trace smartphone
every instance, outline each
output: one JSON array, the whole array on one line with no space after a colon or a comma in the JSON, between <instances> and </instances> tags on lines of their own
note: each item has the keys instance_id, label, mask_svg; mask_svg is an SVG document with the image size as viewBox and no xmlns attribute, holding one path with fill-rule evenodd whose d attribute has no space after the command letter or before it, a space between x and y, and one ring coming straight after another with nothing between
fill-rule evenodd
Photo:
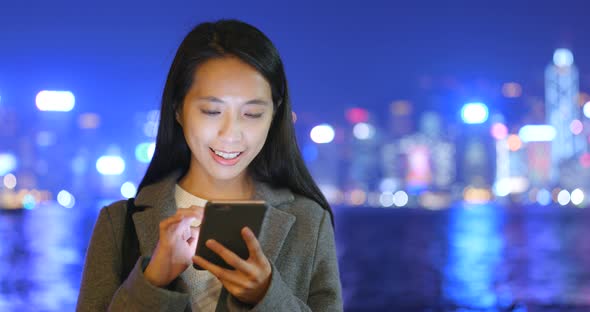
<instances>
[{"instance_id":1,"label":"smartphone","mask_svg":"<svg viewBox=\"0 0 590 312\"><path fill-rule=\"evenodd\" d=\"M214 264L227 269L235 269L229 265L219 256L205 245L205 242L210 239L214 239L243 259L246 260L249 256L248 248L241 234L242 228L249 227L258 239L261 227L267 208L265 201L253 200L246 201L208 201L205 207L195 254L205 259ZM198 270L204 270L199 265L193 264L194 268Z\"/></svg>"}]
</instances>

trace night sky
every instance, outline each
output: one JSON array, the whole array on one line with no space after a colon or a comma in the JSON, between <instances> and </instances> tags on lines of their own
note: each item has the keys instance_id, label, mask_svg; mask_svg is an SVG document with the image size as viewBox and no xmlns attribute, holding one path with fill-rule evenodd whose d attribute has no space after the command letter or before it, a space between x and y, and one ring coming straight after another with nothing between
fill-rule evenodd
<instances>
[{"instance_id":1,"label":"night sky","mask_svg":"<svg viewBox=\"0 0 590 312\"><path fill-rule=\"evenodd\" d=\"M329 120L344 120L344 109L355 106L364 107L378 113L387 111L388 104L395 99L420 99L425 90L419 86L424 80L438 85L443 81L453 81L462 87L461 96L451 97L447 107L434 107L426 102L414 101L417 109L453 110L470 98L486 101L494 109L495 98L481 91L480 85L486 85L499 93L502 82L515 81L523 85L523 94L543 97L543 72L557 47L566 47L572 49L580 74L581 91L590 91L590 4L586 1L419 1L409 4L392 1L257 1L103 1L92 3L70 1L3 1L0 5L0 105L16 107L23 114L35 112L34 97L41 89L70 90L76 95L76 112L101 112L104 124L115 124L128 118L128 113L158 108L165 77L177 47L187 32L199 22L221 18L237 18L256 25L276 43L285 63L295 110ZM497 108L516 120L528 110L516 100L511 107L499 103Z\"/></svg>"}]
</instances>

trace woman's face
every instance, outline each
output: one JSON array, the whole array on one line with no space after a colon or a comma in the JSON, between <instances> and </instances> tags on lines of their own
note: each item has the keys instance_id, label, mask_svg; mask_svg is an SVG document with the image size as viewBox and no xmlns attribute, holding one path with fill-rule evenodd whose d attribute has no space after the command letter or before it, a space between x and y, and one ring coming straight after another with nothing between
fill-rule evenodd
<instances>
[{"instance_id":1,"label":"woman's face","mask_svg":"<svg viewBox=\"0 0 590 312\"><path fill-rule=\"evenodd\" d=\"M187 94L177 118L182 127L186 141L191 151L191 170L211 181L225 181L245 178L246 168L260 151L265 143L273 116L273 106L270 86L266 80L256 69L234 57L226 57L207 61L200 65L195 73L193 84Z\"/></svg>"}]
</instances>

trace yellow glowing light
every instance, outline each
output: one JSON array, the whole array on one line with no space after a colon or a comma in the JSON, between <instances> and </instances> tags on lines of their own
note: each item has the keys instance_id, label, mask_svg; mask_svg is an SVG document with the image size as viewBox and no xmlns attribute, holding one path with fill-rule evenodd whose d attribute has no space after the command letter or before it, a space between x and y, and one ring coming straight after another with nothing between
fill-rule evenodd
<instances>
[{"instance_id":1,"label":"yellow glowing light","mask_svg":"<svg viewBox=\"0 0 590 312\"><path fill-rule=\"evenodd\" d=\"M78 120L79 126L82 129L95 129L99 127L100 123L100 117L98 114L92 113L85 113L80 115Z\"/></svg>"},{"instance_id":2,"label":"yellow glowing light","mask_svg":"<svg viewBox=\"0 0 590 312\"><path fill-rule=\"evenodd\" d=\"M502 87L502 93L505 97L510 98L517 98L521 96L522 94L522 89L521 85L515 82L511 82L507 83L504 83Z\"/></svg>"},{"instance_id":3,"label":"yellow glowing light","mask_svg":"<svg viewBox=\"0 0 590 312\"><path fill-rule=\"evenodd\" d=\"M482 188L468 187L464 190L463 196L464 194L464 200L469 203L477 204L481 204L489 202L492 198L492 194L491 190Z\"/></svg>"},{"instance_id":4,"label":"yellow glowing light","mask_svg":"<svg viewBox=\"0 0 590 312\"><path fill-rule=\"evenodd\" d=\"M555 188L551 191L551 195L552 199L554 202L558 202L558 196L561 191L562 190L558 187L556 188Z\"/></svg>"},{"instance_id":5,"label":"yellow glowing light","mask_svg":"<svg viewBox=\"0 0 590 312\"><path fill-rule=\"evenodd\" d=\"M406 116L411 114L412 112L412 107L410 102L405 100L399 100L391 103L390 110L391 108L391 113L395 116Z\"/></svg>"},{"instance_id":6,"label":"yellow glowing light","mask_svg":"<svg viewBox=\"0 0 590 312\"><path fill-rule=\"evenodd\" d=\"M522 146L522 142L519 136L514 134L510 135L509 135L507 139L508 148L513 152L518 151Z\"/></svg>"},{"instance_id":7,"label":"yellow glowing light","mask_svg":"<svg viewBox=\"0 0 590 312\"><path fill-rule=\"evenodd\" d=\"M365 203L367 198L367 195L363 190L357 189L356 190L352 190L349 195L348 202L352 205L358 206L363 204Z\"/></svg>"}]
</instances>

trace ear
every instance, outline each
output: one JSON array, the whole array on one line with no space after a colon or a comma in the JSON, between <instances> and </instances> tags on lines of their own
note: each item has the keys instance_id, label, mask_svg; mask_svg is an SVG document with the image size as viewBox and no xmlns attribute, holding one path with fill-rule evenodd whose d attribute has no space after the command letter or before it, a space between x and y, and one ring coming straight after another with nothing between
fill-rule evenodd
<instances>
[{"instance_id":1,"label":"ear","mask_svg":"<svg viewBox=\"0 0 590 312\"><path fill-rule=\"evenodd\" d=\"M180 125L181 127L183 126L182 121L180 117L180 115L178 111L175 113L175 117L177 121Z\"/></svg>"}]
</instances>

